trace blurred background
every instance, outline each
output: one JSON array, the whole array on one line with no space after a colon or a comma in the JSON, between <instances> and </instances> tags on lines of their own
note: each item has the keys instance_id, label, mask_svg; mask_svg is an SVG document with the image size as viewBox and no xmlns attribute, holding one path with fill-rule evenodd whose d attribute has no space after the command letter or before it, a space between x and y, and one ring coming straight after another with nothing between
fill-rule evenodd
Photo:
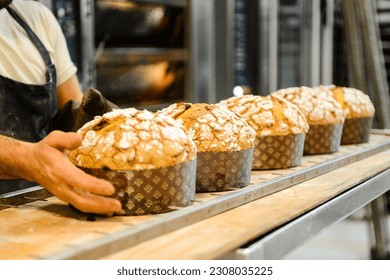
<instances>
[{"instance_id":1,"label":"blurred background","mask_svg":"<svg viewBox=\"0 0 390 280\"><path fill-rule=\"evenodd\" d=\"M374 127L390 129L389 97L387 69L390 65L390 1L383 0L202 0L47 0L42 2L51 8L63 28L73 59L79 69L79 78L83 88L96 87L110 100L122 107L135 107L156 110L178 101L214 103L236 94L255 94L266 95L278 89L295 86L316 86L320 84L332 84L356 87L369 94L377 109L377 114Z\"/></svg>"}]
</instances>

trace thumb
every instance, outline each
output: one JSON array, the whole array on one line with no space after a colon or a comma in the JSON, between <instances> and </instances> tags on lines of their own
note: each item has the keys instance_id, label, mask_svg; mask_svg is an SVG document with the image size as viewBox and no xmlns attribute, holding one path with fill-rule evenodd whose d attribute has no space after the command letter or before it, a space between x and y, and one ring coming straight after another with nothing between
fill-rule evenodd
<instances>
[{"instance_id":1,"label":"thumb","mask_svg":"<svg viewBox=\"0 0 390 280\"><path fill-rule=\"evenodd\" d=\"M42 141L43 142L48 145L59 150L73 150L80 146L82 141L82 139L81 135L77 133L71 132L53 131L45 137Z\"/></svg>"}]
</instances>

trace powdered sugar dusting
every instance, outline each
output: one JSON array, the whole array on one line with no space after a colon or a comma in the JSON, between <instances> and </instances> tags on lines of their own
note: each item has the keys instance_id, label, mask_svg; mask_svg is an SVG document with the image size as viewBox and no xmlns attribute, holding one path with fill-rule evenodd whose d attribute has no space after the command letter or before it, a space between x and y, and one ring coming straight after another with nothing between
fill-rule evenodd
<instances>
[{"instance_id":1,"label":"powdered sugar dusting","mask_svg":"<svg viewBox=\"0 0 390 280\"><path fill-rule=\"evenodd\" d=\"M324 91L334 97L341 105L345 113L346 119L357 118L373 117L375 113L375 108L368 95L358 89L346 87L338 87L334 85L322 85L315 88L316 89Z\"/></svg>"},{"instance_id":2,"label":"powdered sugar dusting","mask_svg":"<svg viewBox=\"0 0 390 280\"><path fill-rule=\"evenodd\" d=\"M221 104L212 104L198 103L194 104L186 103L176 103L161 111L174 118L186 127L188 135L193 139L199 151L203 152L236 151L253 148L255 139L255 132L244 119L230 110L225 106Z\"/></svg>"},{"instance_id":3,"label":"powdered sugar dusting","mask_svg":"<svg viewBox=\"0 0 390 280\"><path fill-rule=\"evenodd\" d=\"M249 124L253 127L258 136L281 135L306 133L308 129L308 125L304 116L300 110L296 106L284 99L277 96L271 95L266 97L257 95L244 95L240 97L234 97L221 101L220 103L225 104L232 110L244 117Z\"/></svg>"},{"instance_id":4,"label":"powdered sugar dusting","mask_svg":"<svg viewBox=\"0 0 390 280\"><path fill-rule=\"evenodd\" d=\"M332 97L325 91L320 89L315 89L302 86L304 87L295 87L284 89L279 90L271 95L278 96L284 98L293 103L300 109L305 116L308 123L313 125L326 124L339 124L344 122L345 116L340 104Z\"/></svg>"},{"instance_id":5,"label":"powdered sugar dusting","mask_svg":"<svg viewBox=\"0 0 390 280\"><path fill-rule=\"evenodd\" d=\"M146 110L140 111L133 108L127 109L119 109L105 114L84 125L78 132L83 136L83 141L80 147L76 150L71 152L71 159L79 166L94 168L108 168L112 170L131 170L147 168L157 168L165 166L170 166L193 159L196 155L196 147L191 138L187 135L184 127L166 115L159 113L153 113Z\"/></svg>"}]
</instances>

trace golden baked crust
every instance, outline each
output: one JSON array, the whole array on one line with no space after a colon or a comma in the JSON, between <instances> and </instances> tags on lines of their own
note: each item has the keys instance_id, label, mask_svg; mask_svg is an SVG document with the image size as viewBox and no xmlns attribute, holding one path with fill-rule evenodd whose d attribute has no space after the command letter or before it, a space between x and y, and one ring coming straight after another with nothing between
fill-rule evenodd
<instances>
[{"instance_id":1,"label":"golden baked crust","mask_svg":"<svg viewBox=\"0 0 390 280\"><path fill-rule=\"evenodd\" d=\"M110 112L98 117L87 123L78 131L82 136L83 140L81 146L77 149L71 152L71 160L77 165L81 167L94 168L107 168L111 170L141 170L171 166L191 160L196 157L196 147L191 138L187 135L183 126L176 122L172 118L160 113L153 113L146 110L140 111L133 108L121 109Z\"/></svg>"},{"instance_id":2,"label":"golden baked crust","mask_svg":"<svg viewBox=\"0 0 390 280\"><path fill-rule=\"evenodd\" d=\"M199 152L207 152L236 151L249 149L254 147L255 135L255 131L247 124L245 120L221 104L212 104L198 103L194 104L181 102L183 103L176 103L162 110L166 114L181 122L186 128L188 133L194 141Z\"/></svg>"},{"instance_id":3,"label":"golden baked crust","mask_svg":"<svg viewBox=\"0 0 390 280\"><path fill-rule=\"evenodd\" d=\"M333 85L328 85L326 86L322 85L315 88L322 90L329 91L335 99L339 102L343 109L346 115L346 119L359 118L364 118L373 117L375 113L375 108L368 95L357 89L353 88L345 87L341 87Z\"/></svg>"},{"instance_id":4,"label":"golden baked crust","mask_svg":"<svg viewBox=\"0 0 390 280\"><path fill-rule=\"evenodd\" d=\"M340 124L344 123L345 115L343 110L338 102L324 90L316 89L311 88L302 86L303 87L293 87L279 90L271 94L285 98L289 101L295 104L302 112L304 114L309 125L327 125Z\"/></svg>"},{"instance_id":5,"label":"golden baked crust","mask_svg":"<svg viewBox=\"0 0 390 280\"><path fill-rule=\"evenodd\" d=\"M233 97L219 102L222 104L226 104L228 108L239 114L246 119L249 124L254 128L258 136L283 135L306 133L308 130L308 125L304 116L300 110L296 106L284 99L277 96L270 95L265 97L257 95L244 95L240 97Z\"/></svg>"}]
</instances>

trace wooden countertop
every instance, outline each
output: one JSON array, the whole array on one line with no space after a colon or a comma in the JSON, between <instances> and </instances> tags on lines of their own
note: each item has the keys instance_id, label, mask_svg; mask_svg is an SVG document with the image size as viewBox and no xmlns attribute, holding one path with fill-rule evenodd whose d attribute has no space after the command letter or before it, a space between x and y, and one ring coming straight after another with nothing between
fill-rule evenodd
<instances>
[{"instance_id":1,"label":"wooden countertop","mask_svg":"<svg viewBox=\"0 0 390 280\"><path fill-rule=\"evenodd\" d=\"M54 197L11 208L0 210L0 259L55 259L59 258L84 259L209 259L217 258L249 241L282 225L368 179L390 168L390 137L383 135L372 135L370 143L346 146L342 146L339 152L330 155L304 156L302 166L285 170L267 171L252 171L251 185L243 189L230 192L203 194L197 194L195 205L164 214L132 217L95 217L95 221L87 221L91 217L74 211ZM261 186L268 182L284 186L273 194L261 193ZM341 167L323 164L337 158ZM302 182L298 184L289 177L298 174ZM305 170L314 170L311 177L305 178ZM377 151L373 154L365 153L373 150ZM324 166L320 169L311 169L317 166ZM265 196L255 200L256 195ZM244 192L246 196L238 196ZM278 178L288 178L283 181Z\"/></svg>"}]
</instances>

